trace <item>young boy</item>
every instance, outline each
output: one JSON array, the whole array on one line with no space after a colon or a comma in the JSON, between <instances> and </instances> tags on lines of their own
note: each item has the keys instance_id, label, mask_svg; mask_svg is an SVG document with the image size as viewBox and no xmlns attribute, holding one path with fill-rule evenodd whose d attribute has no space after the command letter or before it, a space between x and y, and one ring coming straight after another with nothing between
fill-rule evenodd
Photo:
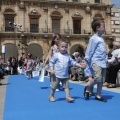
<instances>
[{"instance_id":1,"label":"young boy","mask_svg":"<svg viewBox=\"0 0 120 120\"><path fill-rule=\"evenodd\" d=\"M86 63L82 63L80 64L75 62L67 52L68 47L68 43L62 40L59 40L58 46L59 50L59 52L55 53L51 59L49 63L51 75L55 77L51 77L56 79L51 79L51 91L49 99L51 102L55 102L56 101L54 97L54 95L55 91L59 84L61 82L66 94L66 101L69 102L73 102L74 100L74 99L70 97L69 84L69 75L68 73L69 65L74 66L85 68L86 67Z\"/></svg>"},{"instance_id":2,"label":"young boy","mask_svg":"<svg viewBox=\"0 0 120 120\"><path fill-rule=\"evenodd\" d=\"M91 82L93 79L93 70L92 69L88 64L84 70L84 77L86 78L87 82L88 86L89 84L89 80ZM90 97L91 96L95 96L95 93L93 91L94 87L93 86L89 92ZM86 85L85 92L87 87Z\"/></svg>"},{"instance_id":3,"label":"young boy","mask_svg":"<svg viewBox=\"0 0 120 120\"><path fill-rule=\"evenodd\" d=\"M84 93L84 95L85 99L89 99L89 93L92 87L96 84L97 84L97 92L95 97L95 101L96 100L104 102L106 102L108 101L101 97L101 95L102 87L105 80L106 74L106 52L105 43L103 38L102 35L105 31L105 25L103 21L97 20L93 20L93 21L91 25L93 30L95 34L90 38L89 43L87 47L85 55L85 59L88 65L90 65L93 70L93 75L94 79L89 80L89 84L86 88L85 86Z\"/></svg>"}]
</instances>

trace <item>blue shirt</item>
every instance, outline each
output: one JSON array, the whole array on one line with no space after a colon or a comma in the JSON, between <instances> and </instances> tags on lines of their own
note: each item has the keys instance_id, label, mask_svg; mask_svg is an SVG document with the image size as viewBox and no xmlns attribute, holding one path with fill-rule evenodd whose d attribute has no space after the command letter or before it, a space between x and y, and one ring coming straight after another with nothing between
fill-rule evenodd
<instances>
[{"instance_id":1,"label":"blue shirt","mask_svg":"<svg viewBox=\"0 0 120 120\"><path fill-rule=\"evenodd\" d=\"M105 43L103 37L101 37L96 34L95 34L90 38L89 43L87 47L85 55L85 58L87 61L89 65L90 63L91 67L93 63L94 63L103 68L106 68L106 52Z\"/></svg>"},{"instance_id":2,"label":"blue shirt","mask_svg":"<svg viewBox=\"0 0 120 120\"><path fill-rule=\"evenodd\" d=\"M50 66L54 67L55 75L57 78L68 78L69 74L68 73L69 66L75 66L76 64L76 63L71 57L68 53L64 54L61 54L59 51L58 53L54 53L54 54L49 62L49 66L52 67Z\"/></svg>"},{"instance_id":3,"label":"blue shirt","mask_svg":"<svg viewBox=\"0 0 120 120\"><path fill-rule=\"evenodd\" d=\"M87 77L91 76L91 78L94 74L93 70L91 66L92 65L87 64L86 68L84 70L84 76Z\"/></svg>"}]
</instances>

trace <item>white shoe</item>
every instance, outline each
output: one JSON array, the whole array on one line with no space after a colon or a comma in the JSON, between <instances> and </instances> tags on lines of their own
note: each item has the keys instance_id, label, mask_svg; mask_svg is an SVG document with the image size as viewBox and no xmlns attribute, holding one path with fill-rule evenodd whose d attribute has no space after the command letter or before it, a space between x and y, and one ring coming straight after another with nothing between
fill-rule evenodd
<instances>
[{"instance_id":1,"label":"white shoe","mask_svg":"<svg viewBox=\"0 0 120 120\"><path fill-rule=\"evenodd\" d=\"M54 91L58 92L61 90L57 89Z\"/></svg>"}]
</instances>

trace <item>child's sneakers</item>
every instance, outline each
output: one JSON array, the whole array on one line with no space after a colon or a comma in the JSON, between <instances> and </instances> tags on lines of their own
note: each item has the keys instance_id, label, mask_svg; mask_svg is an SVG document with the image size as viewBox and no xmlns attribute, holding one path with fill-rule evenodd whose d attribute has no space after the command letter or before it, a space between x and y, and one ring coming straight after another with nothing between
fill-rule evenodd
<instances>
[{"instance_id":1,"label":"child's sneakers","mask_svg":"<svg viewBox=\"0 0 120 120\"><path fill-rule=\"evenodd\" d=\"M52 96L50 96L49 99L50 102L55 102L56 101L54 97Z\"/></svg>"},{"instance_id":2,"label":"child's sneakers","mask_svg":"<svg viewBox=\"0 0 120 120\"><path fill-rule=\"evenodd\" d=\"M61 90L57 89L54 91L58 92Z\"/></svg>"},{"instance_id":3,"label":"child's sneakers","mask_svg":"<svg viewBox=\"0 0 120 120\"><path fill-rule=\"evenodd\" d=\"M69 102L73 102L74 100L74 98L68 97L66 97L66 101Z\"/></svg>"}]
</instances>

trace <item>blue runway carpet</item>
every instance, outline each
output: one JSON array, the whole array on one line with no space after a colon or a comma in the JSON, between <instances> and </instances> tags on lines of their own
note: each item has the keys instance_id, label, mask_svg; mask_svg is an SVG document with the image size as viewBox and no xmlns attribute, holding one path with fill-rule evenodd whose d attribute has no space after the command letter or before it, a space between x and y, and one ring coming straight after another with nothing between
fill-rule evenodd
<instances>
[{"instance_id":1,"label":"blue runway carpet","mask_svg":"<svg viewBox=\"0 0 120 120\"><path fill-rule=\"evenodd\" d=\"M118 93L110 92L106 91L102 91L102 96L107 99L108 99L108 102L106 103L101 102L94 100L94 97L91 97L90 100L84 100L83 93L84 86L79 85L70 83L70 85L71 97L75 98L75 102L73 103L67 103L65 100L65 94L63 90L60 91L55 93L55 98L57 101L53 103L49 102L48 98L50 93L49 78L45 78L45 82L44 83L38 82L38 78L37 77L30 80L27 79L26 76L22 75L18 75L14 76L9 76L7 88L6 93L5 103L3 116L3 120L120 120L120 94Z\"/></svg>"}]
</instances>

